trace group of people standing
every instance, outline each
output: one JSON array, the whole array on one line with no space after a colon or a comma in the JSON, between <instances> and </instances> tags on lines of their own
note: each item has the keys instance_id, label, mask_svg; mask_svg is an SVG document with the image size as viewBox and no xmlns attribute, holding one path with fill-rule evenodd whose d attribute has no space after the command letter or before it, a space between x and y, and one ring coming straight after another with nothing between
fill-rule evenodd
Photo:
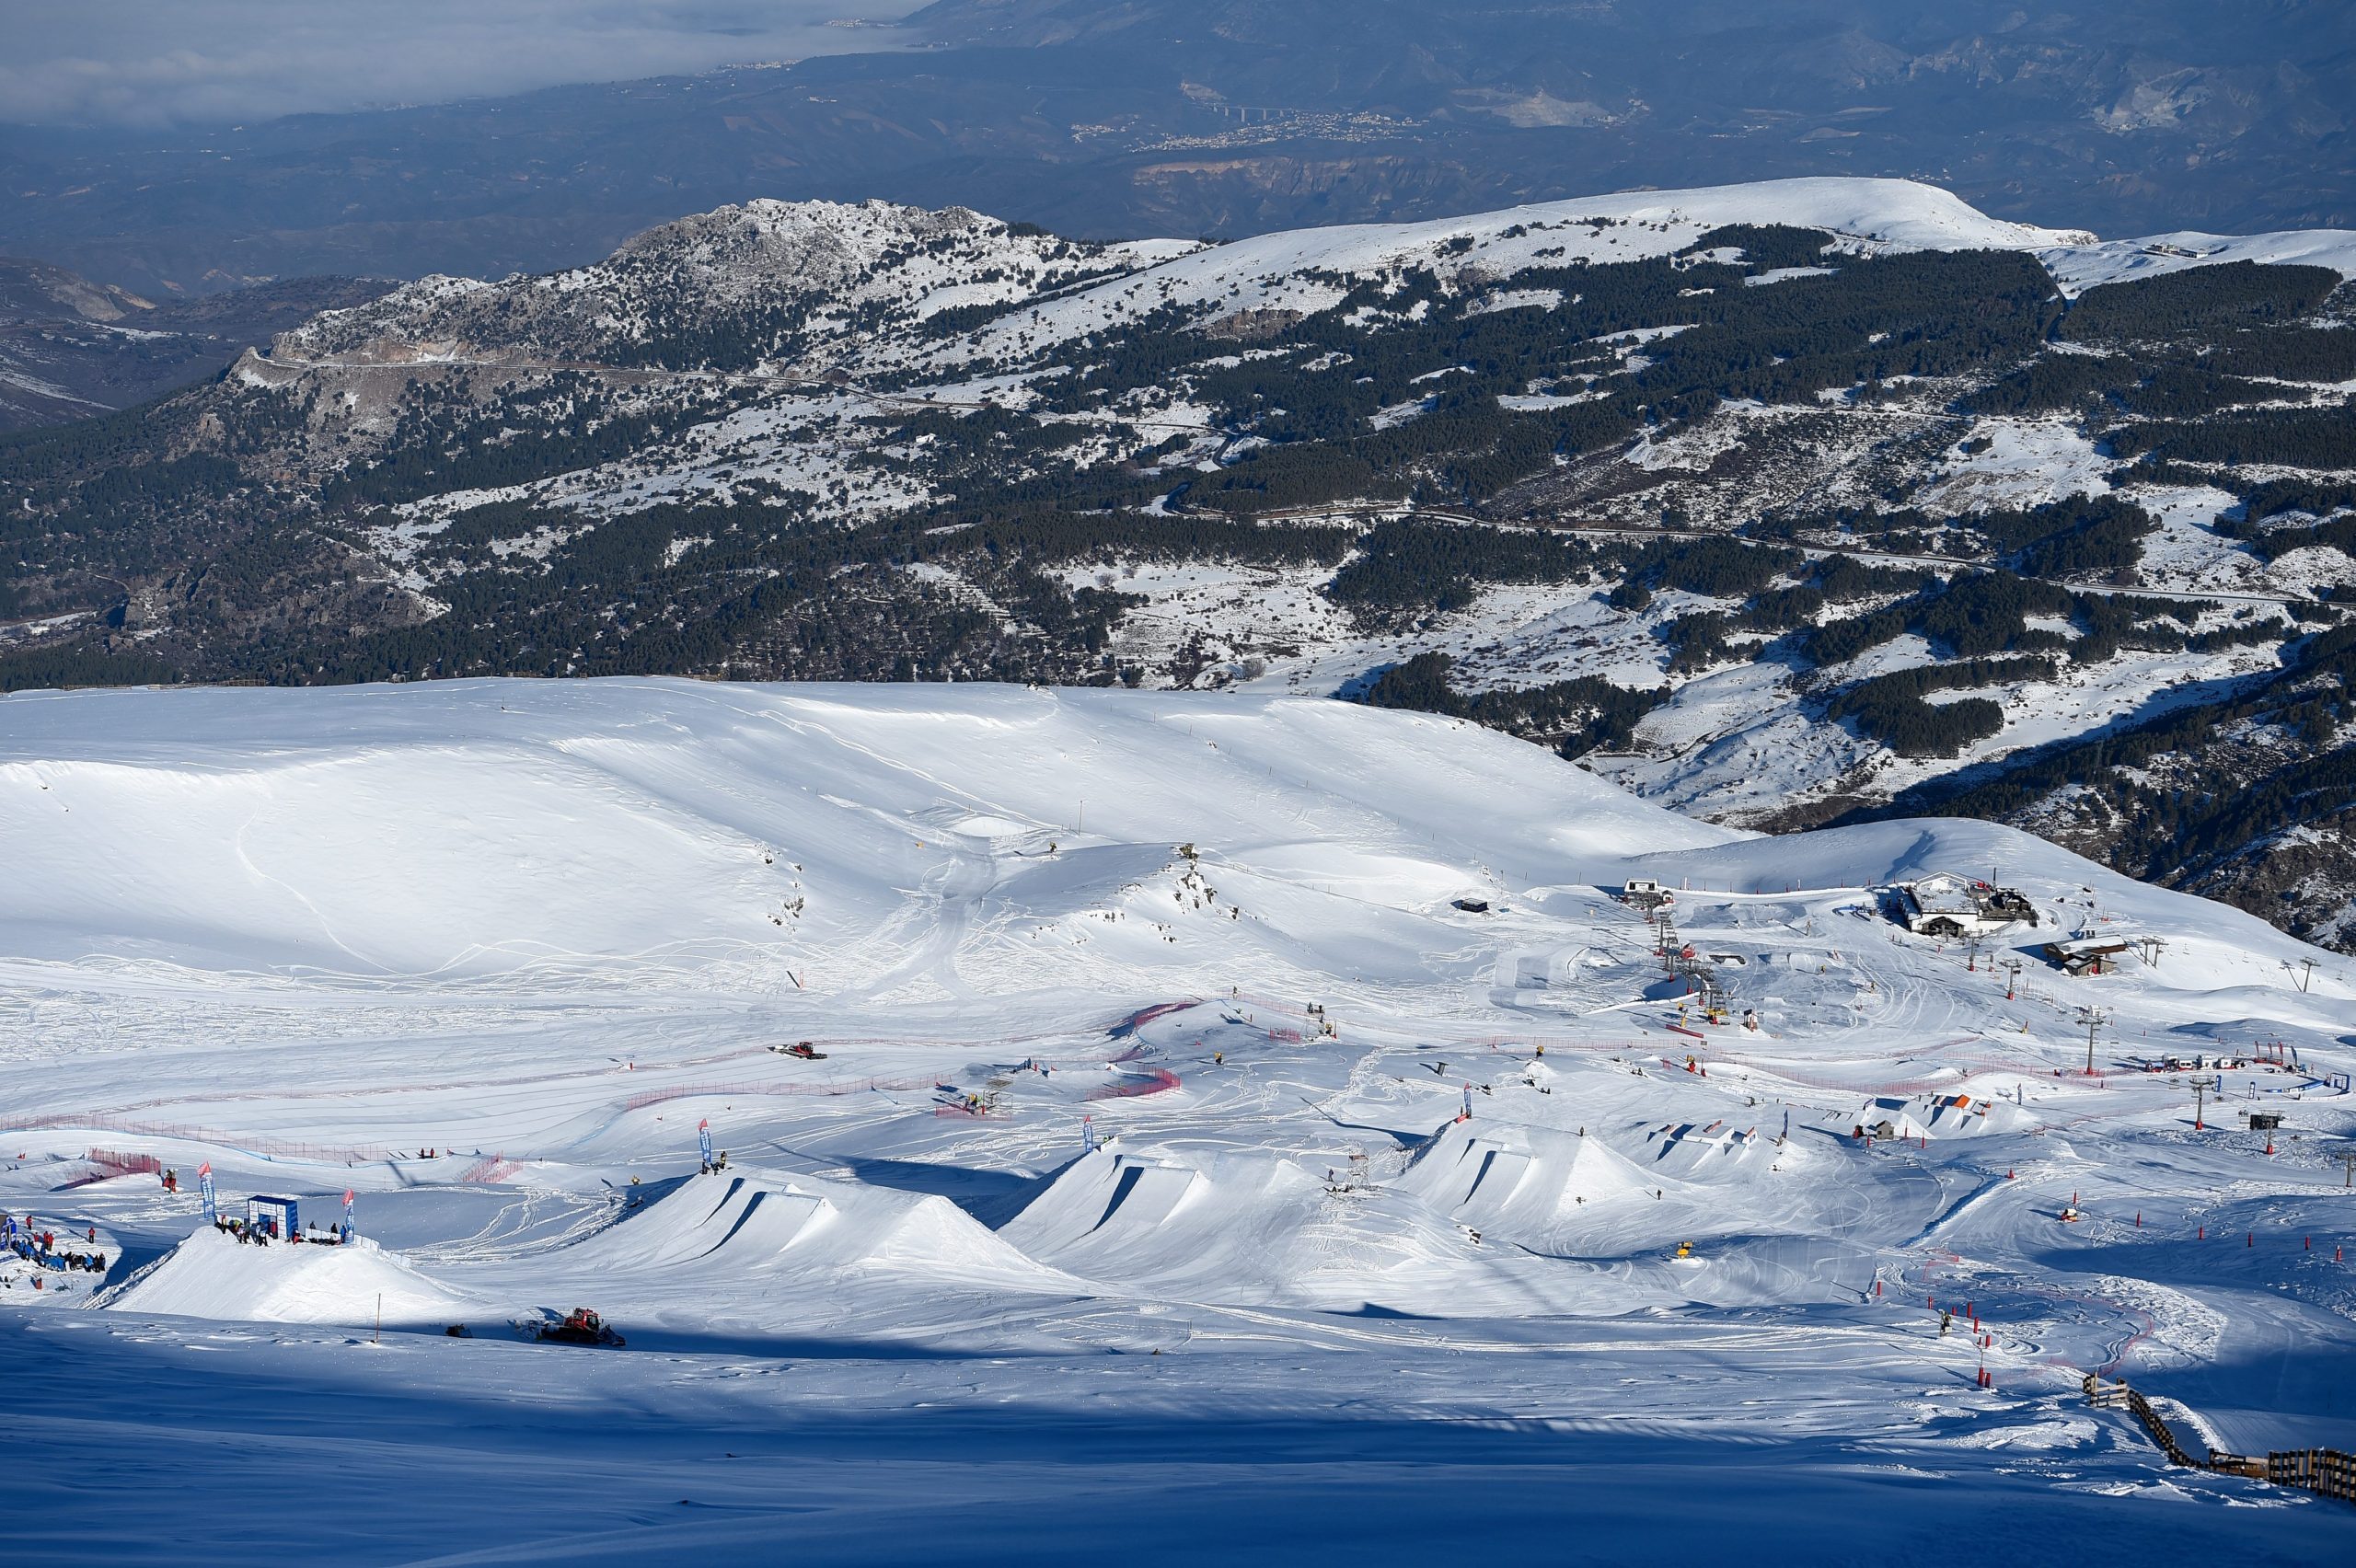
<instances>
[{"instance_id":1,"label":"group of people standing","mask_svg":"<svg viewBox=\"0 0 2356 1568\"><path fill-rule=\"evenodd\" d=\"M74 1244L82 1240L96 1243L96 1228L87 1228L86 1238L76 1238L68 1229L63 1248L54 1228L36 1228L32 1218L0 1212L0 1242L10 1253L31 1263L36 1270L106 1274L110 1262L105 1252L81 1250ZM37 1273L32 1281L35 1290L45 1288L44 1279ZM13 1288L13 1283L0 1279L0 1284Z\"/></svg>"}]
</instances>

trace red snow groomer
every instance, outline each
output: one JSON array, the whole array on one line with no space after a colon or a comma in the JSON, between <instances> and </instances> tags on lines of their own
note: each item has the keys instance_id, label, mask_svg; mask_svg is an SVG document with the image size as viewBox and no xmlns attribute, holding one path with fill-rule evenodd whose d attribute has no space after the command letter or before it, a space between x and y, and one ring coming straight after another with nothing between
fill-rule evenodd
<instances>
[{"instance_id":1,"label":"red snow groomer","mask_svg":"<svg viewBox=\"0 0 2356 1568\"><path fill-rule=\"evenodd\" d=\"M537 1336L543 1343L622 1347L626 1343L622 1335L605 1323L595 1309L577 1307L560 1320L541 1323Z\"/></svg>"}]
</instances>

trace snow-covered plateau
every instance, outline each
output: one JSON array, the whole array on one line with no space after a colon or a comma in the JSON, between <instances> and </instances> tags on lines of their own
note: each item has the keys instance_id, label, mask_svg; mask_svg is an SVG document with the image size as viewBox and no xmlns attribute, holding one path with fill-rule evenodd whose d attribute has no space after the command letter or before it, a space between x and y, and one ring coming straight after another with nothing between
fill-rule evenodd
<instances>
[{"instance_id":1,"label":"snow-covered plateau","mask_svg":"<svg viewBox=\"0 0 2356 1568\"><path fill-rule=\"evenodd\" d=\"M2130 881L2025 834L1980 821L1915 819L1769 837L1679 817L1539 748L1460 720L1270 694L635 680L487 680L321 688L16 693L0 716L0 1210L104 1269L0 1264L6 1539L18 1561L1079 1562L1553 1561L2333 1562L2356 1550L2350 1504L2167 1461L2126 1411L2089 1405L2083 1376L2130 1378L2197 1453L2356 1446L2356 1210L2339 1154L2356 1138L2356 988L2346 962L2227 907ZM1913 934L1893 917L1899 886L1941 870L2019 890L2036 917L1970 944ZM250 1245L202 1220L202 1170L227 1219L269 1195L353 1239ZM626 1345L543 1343L536 1326L588 1306ZM2108 948L2105 974L2065 974L2046 943ZM1674 893L1653 915L1614 896L1634 878Z\"/></svg>"}]
</instances>

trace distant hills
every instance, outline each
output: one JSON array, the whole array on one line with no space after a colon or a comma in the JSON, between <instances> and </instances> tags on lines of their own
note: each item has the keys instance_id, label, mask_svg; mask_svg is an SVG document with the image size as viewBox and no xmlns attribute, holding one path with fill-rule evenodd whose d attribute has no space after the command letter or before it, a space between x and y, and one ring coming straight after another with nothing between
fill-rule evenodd
<instances>
[{"instance_id":1,"label":"distant hills","mask_svg":"<svg viewBox=\"0 0 2356 1568\"><path fill-rule=\"evenodd\" d=\"M0 255L0 431L82 419L143 402L216 374L246 349L326 309L359 304L384 292L390 283L338 278L301 278L160 304L48 264Z\"/></svg>"},{"instance_id":2,"label":"distant hills","mask_svg":"<svg viewBox=\"0 0 2356 1568\"><path fill-rule=\"evenodd\" d=\"M2263 0L2226 6L2180 0L2037 12L2000 0L946 0L877 35L880 52L685 78L567 87L497 100L158 134L12 130L0 143L0 251L34 256L156 298L307 274L499 276L588 261L676 214L758 197L970 205L1082 237L1236 236L1340 221L1425 218L1605 190L1819 175L1884 175L1933 180L1996 216L2120 234L2356 225L2356 9L2333 0Z\"/></svg>"}]
</instances>

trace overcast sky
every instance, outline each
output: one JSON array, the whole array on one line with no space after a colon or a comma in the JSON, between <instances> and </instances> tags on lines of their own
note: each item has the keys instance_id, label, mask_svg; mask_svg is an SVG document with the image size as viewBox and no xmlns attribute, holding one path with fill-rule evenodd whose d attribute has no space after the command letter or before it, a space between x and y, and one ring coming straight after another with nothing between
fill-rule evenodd
<instances>
[{"instance_id":1,"label":"overcast sky","mask_svg":"<svg viewBox=\"0 0 2356 1568\"><path fill-rule=\"evenodd\" d=\"M626 79L752 62L891 47L892 33L824 25L831 19L905 17L923 0L0 0L0 122L32 124L234 122L297 112L442 101L573 82Z\"/></svg>"}]
</instances>

